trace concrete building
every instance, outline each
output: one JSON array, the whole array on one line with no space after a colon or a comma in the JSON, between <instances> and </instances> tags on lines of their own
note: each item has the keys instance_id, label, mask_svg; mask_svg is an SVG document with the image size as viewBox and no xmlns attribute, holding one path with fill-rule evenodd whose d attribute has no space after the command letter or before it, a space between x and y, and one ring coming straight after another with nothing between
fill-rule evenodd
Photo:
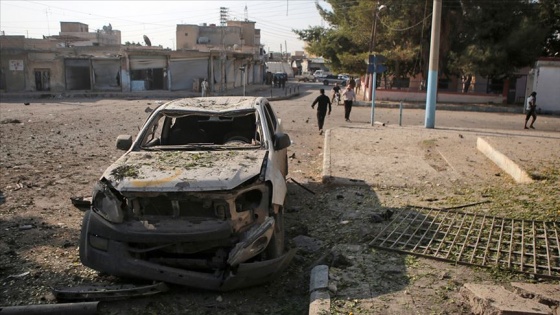
<instances>
[{"instance_id":1,"label":"concrete building","mask_svg":"<svg viewBox=\"0 0 560 315\"><path fill-rule=\"evenodd\" d=\"M87 24L75 22L61 22L61 35L48 37L41 39L27 39L22 36L0 36L0 93L34 92L44 94L70 91L97 92L101 91L124 92L133 92L147 90L159 90L178 91L182 90L197 91L202 80L207 77L212 91L222 91L248 84L261 83L264 76L265 60L260 43L260 32L254 29L254 22L234 22L230 26L222 28L227 49L206 45L221 37L221 31L217 31L215 26L204 27L181 25L176 28L186 34L177 40L182 44L177 51L151 46L120 46L120 33L107 26L101 31L90 33ZM201 44L201 36L209 39L205 44Z\"/></svg>"},{"instance_id":2,"label":"concrete building","mask_svg":"<svg viewBox=\"0 0 560 315\"><path fill-rule=\"evenodd\" d=\"M94 32L89 32L89 26L86 24L78 22L60 22L61 30L57 36L48 37L57 40L64 44L65 47L82 46L121 46L121 32L118 30L113 30L111 24L104 26L101 30L97 30Z\"/></svg>"},{"instance_id":3,"label":"concrete building","mask_svg":"<svg viewBox=\"0 0 560 315\"><path fill-rule=\"evenodd\" d=\"M255 28L255 22L249 21L227 21L227 26L217 26L213 24L208 25L205 23L201 25L179 24L176 28L176 44L177 50L217 51L232 51L262 55L262 46L260 42L260 30Z\"/></svg>"}]
</instances>

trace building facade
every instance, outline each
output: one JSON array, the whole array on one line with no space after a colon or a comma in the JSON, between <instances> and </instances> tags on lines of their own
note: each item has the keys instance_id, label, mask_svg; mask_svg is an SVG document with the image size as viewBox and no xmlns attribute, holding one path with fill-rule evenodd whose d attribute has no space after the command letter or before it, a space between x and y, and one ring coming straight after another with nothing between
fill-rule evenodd
<instances>
[{"instance_id":1,"label":"building facade","mask_svg":"<svg viewBox=\"0 0 560 315\"><path fill-rule=\"evenodd\" d=\"M260 32L254 29L254 22L232 22L232 26L227 26L216 32L212 26L202 27L187 25L178 25L176 30L184 35L177 37L177 51L150 46L120 46L120 32L106 26L101 32L90 33L86 24L74 22L61 22L61 35L37 39L27 39L22 36L0 36L0 92L5 93L19 92L58 93L70 91L97 92L101 91L124 92L132 92L148 90L189 91L197 91L202 80L207 78L212 91L222 91L248 84L261 83L264 75L265 57L262 53L260 42ZM222 30L227 49L222 49L206 45L218 39L222 40ZM208 38L207 42L202 44L201 38Z\"/></svg>"}]
</instances>

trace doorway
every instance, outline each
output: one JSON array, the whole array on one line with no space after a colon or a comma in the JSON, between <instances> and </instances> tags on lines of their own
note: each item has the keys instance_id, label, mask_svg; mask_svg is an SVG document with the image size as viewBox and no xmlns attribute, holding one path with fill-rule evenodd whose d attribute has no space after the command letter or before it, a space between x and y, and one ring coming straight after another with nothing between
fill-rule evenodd
<instances>
[{"instance_id":1,"label":"doorway","mask_svg":"<svg viewBox=\"0 0 560 315\"><path fill-rule=\"evenodd\" d=\"M35 80L35 87L36 91L49 91L50 89L50 70L48 69L36 69L34 70Z\"/></svg>"}]
</instances>

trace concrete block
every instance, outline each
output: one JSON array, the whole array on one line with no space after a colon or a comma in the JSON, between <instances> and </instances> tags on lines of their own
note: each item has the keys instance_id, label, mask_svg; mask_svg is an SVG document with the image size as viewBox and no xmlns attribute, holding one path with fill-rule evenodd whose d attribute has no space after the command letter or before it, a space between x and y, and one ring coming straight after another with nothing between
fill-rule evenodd
<instances>
[{"instance_id":1,"label":"concrete block","mask_svg":"<svg viewBox=\"0 0 560 315\"><path fill-rule=\"evenodd\" d=\"M506 156L497 150L492 147L487 141L482 138L478 137L477 140L477 149L481 152L492 161L505 172L511 176L518 183L530 183L534 180L529 176L527 172L521 168L521 167Z\"/></svg>"},{"instance_id":2,"label":"concrete block","mask_svg":"<svg viewBox=\"0 0 560 315\"><path fill-rule=\"evenodd\" d=\"M308 315L326 315L330 314L330 294L326 291L315 291L311 293L310 300L309 310Z\"/></svg>"},{"instance_id":3,"label":"concrete block","mask_svg":"<svg viewBox=\"0 0 560 315\"><path fill-rule=\"evenodd\" d=\"M310 292L313 292L319 290L327 290L328 288L328 266L326 265L319 265L314 267L311 271L310 284Z\"/></svg>"},{"instance_id":4,"label":"concrete block","mask_svg":"<svg viewBox=\"0 0 560 315\"><path fill-rule=\"evenodd\" d=\"M500 286L494 285L484 285L467 283L461 289L461 293L469 303L473 314L484 315L512 315L516 314L535 315L547 315L552 314L552 310L547 306L530 299L525 299L506 289Z\"/></svg>"}]
</instances>

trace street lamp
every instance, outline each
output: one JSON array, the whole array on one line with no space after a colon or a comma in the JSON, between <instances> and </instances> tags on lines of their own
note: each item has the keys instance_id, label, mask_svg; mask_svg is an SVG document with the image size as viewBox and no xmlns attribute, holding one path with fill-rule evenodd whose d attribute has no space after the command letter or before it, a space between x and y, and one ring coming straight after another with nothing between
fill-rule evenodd
<instances>
[{"instance_id":1,"label":"street lamp","mask_svg":"<svg viewBox=\"0 0 560 315\"><path fill-rule=\"evenodd\" d=\"M373 53L374 48L375 50L376 31L377 21L379 18L379 12L388 7L385 5L381 5L377 7L376 6L373 16L374 14L374 23L372 27L371 37L370 42L370 49L369 47L370 54Z\"/></svg>"}]
</instances>

